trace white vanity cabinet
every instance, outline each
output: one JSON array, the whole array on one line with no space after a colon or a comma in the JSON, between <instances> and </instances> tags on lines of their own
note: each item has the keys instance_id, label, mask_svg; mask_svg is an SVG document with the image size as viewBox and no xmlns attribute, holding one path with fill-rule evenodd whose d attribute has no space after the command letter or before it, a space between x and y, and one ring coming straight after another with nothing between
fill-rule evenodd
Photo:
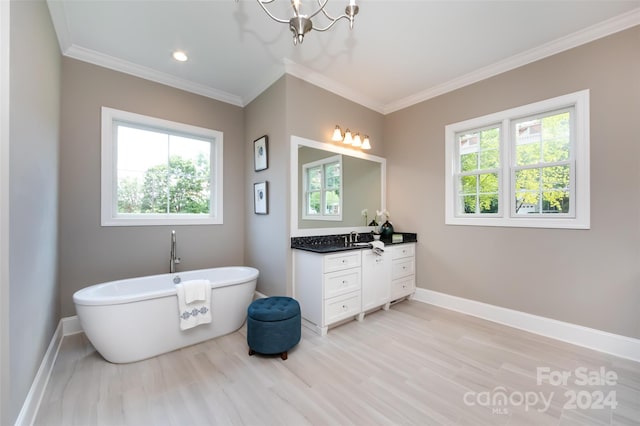
<instances>
[{"instance_id":1,"label":"white vanity cabinet","mask_svg":"<svg viewBox=\"0 0 640 426\"><path fill-rule=\"evenodd\" d=\"M390 246L385 249L391 257L391 293L390 300L394 301L410 295L415 292L415 243L402 244Z\"/></svg>"},{"instance_id":2,"label":"white vanity cabinet","mask_svg":"<svg viewBox=\"0 0 640 426\"><path fill-rule=\"evenodd\" d=\"M382 306L388 310L390 299L391 263L389 253L384 252L381 254L377 254L372 250L367 249L362 251L362 311L364 312Z\"/></svg>"},{"instance_id":3,"label":"white vanity cabinet","mask_svg":"<svg viewBox=\"0 0 640 426\"><path fill-rule=\"evenodd\" d=\"M294 296L300 304L302 316L306 325L325 335L330 325L352 318L362 320L365 313L379 307L388 310L391 302L407 297L415 292L415 243L386 245L381 256L370 249L359 249L327 253L321 253L303 250L294 250Z\"/></svg>"},{"instance_id":4,"label":"white vanity cabinet","mask_svg":"<svg viewBox=\"0 0 640 426\"><path fill-rule=\"evenodd\" d=\"M359 315L361 311L362 301L361 282L362 284L361 250L355 250L325 254L294 250L294 262L295 296L301 307L302 317L319 331L321 335L325 335L329 325Z\"/></svg>"}]
</instances>

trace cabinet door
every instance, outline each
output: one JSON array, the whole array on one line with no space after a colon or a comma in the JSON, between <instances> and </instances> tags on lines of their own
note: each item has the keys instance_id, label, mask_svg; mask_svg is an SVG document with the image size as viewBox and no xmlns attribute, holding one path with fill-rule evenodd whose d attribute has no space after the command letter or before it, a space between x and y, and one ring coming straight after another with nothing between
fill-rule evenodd
<instances>
[{"instance_id":1,"label":"cabinet door","mask_svg":"<svg viewBox=\"0 0 640 426\"><path fill-rule=\"evenodd\" d=\"M384 305L389 301L390 295L390 283L391 279L390 268L390 260L386 253L379 255L375 254L372 250L363 250L362 255L362 311Z\"/></svg>"}]
</instances>

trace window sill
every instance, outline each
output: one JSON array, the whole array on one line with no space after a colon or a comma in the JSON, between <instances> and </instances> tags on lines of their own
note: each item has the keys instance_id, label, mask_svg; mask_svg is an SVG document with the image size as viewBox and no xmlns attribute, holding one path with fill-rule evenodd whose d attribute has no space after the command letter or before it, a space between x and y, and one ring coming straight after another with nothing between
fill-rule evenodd
<instances>
[{"instance_id":1,"label":"window sill","mask_svg":"<svg viewBox=\"0 0 640 426\"><path fill-rule=\"evenodd\" d=\"M191 217L184 215L171 215L166 217L153 217L149 216L143 217L128 217L124 216L120 217L104 218L101 221L101 226L105 227L114 226L162 226L185 225L216 225L223 224L222 217L201 216L197 217Z\"/></svg>"},{"instance_id":2,"label":"window sill","mask_svg":"<svg viewBox=\"0 0 640 426\"><path fill-rule=\"evenodd\" d=\"M550 218L546 217L540 218L521 217L513 218L494 217L481 218L475 217L471 218L455 217L448 217L445 221L445 225L479 226L502 227L544 228L557 229L590 229L590 223L589 218Z\"/></svg>"}]
</instances>

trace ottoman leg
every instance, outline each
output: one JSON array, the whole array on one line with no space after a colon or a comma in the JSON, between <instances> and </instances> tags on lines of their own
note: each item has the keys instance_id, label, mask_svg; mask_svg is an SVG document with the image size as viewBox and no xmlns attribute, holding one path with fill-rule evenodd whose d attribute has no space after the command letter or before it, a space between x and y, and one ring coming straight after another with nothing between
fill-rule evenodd
<instances>
[{"instance_id":1,"label":"ottoman leg","mask_svg":"<svg viewBox=\"0 0 640 426\"><path fill-rule=\"evenodd\" d=\"M249 348L249 353L248 351L249 356L251 356L255 354L255 351L253 349Z\"/></svg>"},{"instance_id":2,"label":"ottoman leg","mask_svg":"<svg viewBox=\"0 0 640 426\"><path fill-rule=\"evenodd\" d=\"M286 350L285 352L282 352L281 354L281 358L282 360L286 360L288 359L288 355Z\"/></svg>"}]
</instances>

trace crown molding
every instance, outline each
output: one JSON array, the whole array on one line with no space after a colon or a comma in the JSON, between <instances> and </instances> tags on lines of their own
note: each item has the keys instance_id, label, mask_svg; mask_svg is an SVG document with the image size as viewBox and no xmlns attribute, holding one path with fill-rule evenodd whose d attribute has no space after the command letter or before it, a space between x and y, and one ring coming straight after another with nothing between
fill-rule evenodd
<instances>
[{"instance_id":1,"label":"crown molding","mask_svg":"<svg viewBox=\"0 0 640 426\"><path fill-rule=\"evenodd\" d=\"M377 112L386 115L469 85L579 46L640 24L640 7L602 22L490 65L401 99L385 104L293 61L287 58L283 59L284 71L279 70L257 84L251 94L245 98L201 84L177 77L72 44L64 3L60 1L46 0L62 53L66 56L118 71L238 106L243 107L247 105L275 82L285 73L289 74Z\"/></svg>"},{"instance_id":2,"label":"crown molding","mask_svg":"<svg viewBox=\"0 0 640 426\"><path fill-rule=\"evenodd\" d=\"M240 97L211 87L184 79L127 61L117 58L75 45L71 45L63 54L66 56L103 67L128 74L165 85L241 107L244 106Z\"/></svg>"},{"instance_id":3,"label":"crown molding","mask_svg":"<svg viewBox=\"0 0 640 426\"><path fill-rule=\"evenodd\" d=\"M547 43L459 77L386 105L382 111L385 115L408 107L435 97L489 78L539 60L624 30L640 24L640 7L628 12Z\"/></svg>"},{"instance_id":4,"label":"crown molding","mask_svg":"<svg viewBox=\"0 0 640 426\"><path fill-rule=\"evenodd\" d=\"M196 94L217 100L237 106L244 107L242 100L239 96L232 94L201 84L184 79L108 55L73 44L71 39L64 2L51 0L46 0L62 54L65 56L124 73Z\"/></svg>"},{"instance_id":5,"label":"crown molding","mask_svg":"<svg viewBox=\"0 0 640 426\"><path fill-rule=\"evenodd\" d=\"M324 89L361 105L379 113L384 113L384 105L370 97L358 92L347 86L337 82L319 73L301 65L285 57L283 61L286 73L301 79L309 83Z\"/></svg>"}]
</instances>

